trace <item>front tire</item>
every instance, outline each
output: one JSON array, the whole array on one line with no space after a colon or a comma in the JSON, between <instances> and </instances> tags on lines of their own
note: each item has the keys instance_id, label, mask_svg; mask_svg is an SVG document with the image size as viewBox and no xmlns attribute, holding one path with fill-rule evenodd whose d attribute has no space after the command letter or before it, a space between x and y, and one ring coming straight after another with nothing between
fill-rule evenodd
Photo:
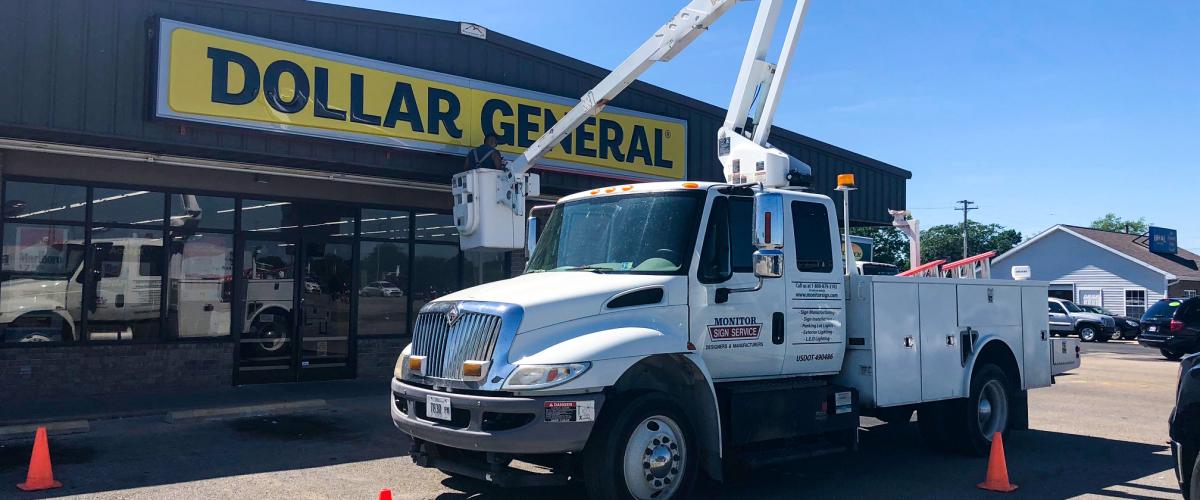
<instances>
[{"instance_id":1,"label":"front tire","mask_svg":"<svg viewBox=\"0 0 1200 500\"><path fill-rule=\"evenodd\" d=\"M945 415L948 437L951 445L966 454L974 456L986 456L989 452L992 439L995 431L1007 436L1013 410L1013 404L1016 399L1012 384L1007 375L997 365L986 364L976 368L971 380L969 398L948 402Z\"/></svg>"},{"instance_id":2,"label":"front tire","mask_svg":"<svg viewBox=\"0 0 1200 500\"><path fill-rule=\"evenodd\" d=\"M1095 326L1089 325L1084 325L1078 328L1078 334L1081 341L1086 342L1092 342L1096 340L1098 336L1097 330Z\"/></svg>"},{"instance_id":3,"label":"front tire","mask_svg":"<svg viewBox=\"0 0 1200 500\"><path fill-rule=\"evenodd\" d=\"M588 445L584 453L585 472L584 482L590 498L654 499L688 498L698 474L696 444L690 421L670 398L660 393L650 393L634 397L616 405L604 417L593 434L597 438Z\"/></svg>"}]
</instances>

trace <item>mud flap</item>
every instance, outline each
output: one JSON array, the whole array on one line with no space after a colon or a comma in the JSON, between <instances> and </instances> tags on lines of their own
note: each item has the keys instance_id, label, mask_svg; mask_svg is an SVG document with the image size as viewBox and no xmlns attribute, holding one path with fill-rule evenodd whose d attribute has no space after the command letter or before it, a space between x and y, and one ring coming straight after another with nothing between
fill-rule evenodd
<instances>
[{"instance_id":1,"label":"mud flap","mask_svg":"<svg viewBox=\"0 0 1200 500\"><path fill-rule=\"evenodd\" d=\"M1012 405L1013 409L1012 418L1010 424L1010 429L1015 430L1029 430L1029 416L1028 395L1028 391L1018 391Z\"/></svg>"}]
</instances>

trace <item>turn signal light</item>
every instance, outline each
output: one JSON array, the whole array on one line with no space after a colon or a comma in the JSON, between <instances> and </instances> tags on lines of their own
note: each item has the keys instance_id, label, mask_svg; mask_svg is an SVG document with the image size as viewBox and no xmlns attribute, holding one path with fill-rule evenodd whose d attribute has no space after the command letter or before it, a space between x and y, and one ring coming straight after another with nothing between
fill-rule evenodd
<instances>
[{"instance_id":1,"label":"turn signal light","mask_svg":"<svg viewBox=\"0 0 1200 500\"><path fill-rule=\"evenodd\" d=\"M408 360L408 369L410 373L417 375L423 375L423 367L425 356L410 356Z\"/></svg>"},{"instance_id":2,"label":"turn signal light","mask_svg":"<svg viewBox=\"0 0 1200 500\"><path fill-rule=\"evenodd\" d=\"M489 362L483 361L468 360L463 363L462 368L463 380L480 380L485 376Z\"/></svg>"}]
</instances>

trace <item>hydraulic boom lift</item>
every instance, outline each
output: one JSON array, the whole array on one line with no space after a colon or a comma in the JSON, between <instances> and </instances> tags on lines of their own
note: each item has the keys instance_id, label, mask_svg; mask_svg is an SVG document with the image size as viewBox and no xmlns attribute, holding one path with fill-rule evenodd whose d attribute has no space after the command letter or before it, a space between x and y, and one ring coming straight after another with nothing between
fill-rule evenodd
<instances>
[{"instance_id":1,"label":"hydraulic boom lift","mask_svg":"<svg viewBox=\"0 0 1200 500\"><path fill-rule=\"evenodd\" d=\"M737 0L692 0L592 89L582 96L579 103L519 156L501 169L475 169L455 175L452 182L455 221L463 249L513 250L525 247L525 209L527 196L537 196L540 190L539 177L528 171L555 146L589 118L598 115L606 105L656 62L668 61L685 48L734 5ZM755 182L770 187L805 186L811 177L811 168L766 143L782 92L782 86L803 22L808 1L796 1L777 64L768 62L767 57L783 4L782 0L761 0L724 123L718 134L718 155L728 182Z\"/></svg>"}]
</instances>

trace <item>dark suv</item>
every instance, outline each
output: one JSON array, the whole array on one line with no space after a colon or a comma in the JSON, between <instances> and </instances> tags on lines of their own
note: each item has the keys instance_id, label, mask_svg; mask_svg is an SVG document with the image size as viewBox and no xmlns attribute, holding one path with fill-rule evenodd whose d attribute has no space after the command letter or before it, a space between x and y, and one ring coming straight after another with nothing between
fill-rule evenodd
<instances>
[{"instance_id":1,"label":"dark suv","mask_svg":"<svg viewBox=\"0 0 1200 500\"><path fill-rule=\"evenodd\" d=\"M1183 359L1180 364L1180 376L1176 393L1176 404L1169 421L1170 444L1175 461L1175 472L1185 499L1200 499L1200 471L1198 471L1197 454L1200 449L1200 355L1192 355Z\"/></svg>"},{"instance_id":2,"label":"dark suv","mask_svg":"<svg viewBox=\"0 0 1200 500\"><path fill-rule=\"evenodd\" d=\"M1172 360L1177 360L1188 354L1200 351L1200 300L1195 298L1189 299L1168 298L1160 300L1148 309L1141 319L1141 332L1137 341L1144 346L1159 349L1163 356Z\"/></svg>"}]
</instances>

